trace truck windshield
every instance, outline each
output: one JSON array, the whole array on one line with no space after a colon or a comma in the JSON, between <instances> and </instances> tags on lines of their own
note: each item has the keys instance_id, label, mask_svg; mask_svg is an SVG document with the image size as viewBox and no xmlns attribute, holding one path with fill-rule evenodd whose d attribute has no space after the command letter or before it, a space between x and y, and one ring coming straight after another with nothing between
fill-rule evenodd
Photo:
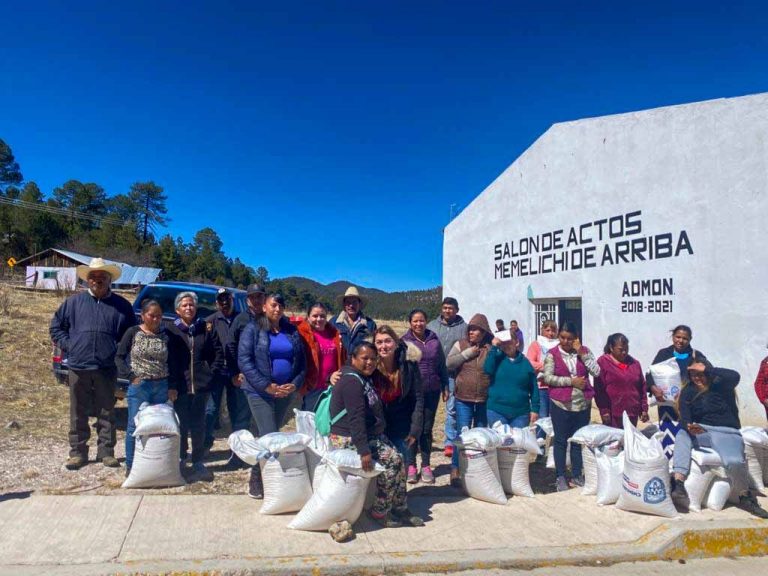
<instances>
[{"instance_id":1,"label":"truck windshield","mask_svg":"<svg viewBox=\"0 0 768 576\"><path fill-rule=\"evenodd\" d=\"M197 318L204 318L216 311L215 298L215 291L208 291L192 290L188 288L183 288L164 286L147 286L140 295L141 301L135 304L135 310L139 311L143 302L148 299L156 300L161 306L165 317L175 317L174 301L178 293L186 291L191 291L198 295L198 305Z\"/></svg>"}]
</instances>

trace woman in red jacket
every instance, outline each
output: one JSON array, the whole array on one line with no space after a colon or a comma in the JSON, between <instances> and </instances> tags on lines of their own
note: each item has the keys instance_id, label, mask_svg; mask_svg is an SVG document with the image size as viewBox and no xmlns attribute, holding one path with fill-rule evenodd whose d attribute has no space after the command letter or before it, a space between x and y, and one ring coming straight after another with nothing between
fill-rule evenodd
<instances>
[{"instance_id":1,"label":"woman in red jacket","mask_svg":"<svg viewBox=\"0 0 768 576\"><path fill-rule=\"evenodd\" d=\"M340 333L327 319L328 314L325 306L320 303L314 303L308 309L306 319L301 321L297 326L305 348L306 371L304 384L299 393L302 397L302 409L312 411L320 395L328 386L330 382L334 383L340 375L339 371L346 361L346 352L342 345Z\"/></svg>"},{"instance_id":2,"label":"woman in red jacket","mask_svg":"<svg viewBox=\"0 0 768 576\"><path fill-rule=\"evenodd\" d=\"M754 385L756 394L759 400L763 405L766 411L766 416L768 419L768 355L762 360Z\"/></svg>"}]
</instances>

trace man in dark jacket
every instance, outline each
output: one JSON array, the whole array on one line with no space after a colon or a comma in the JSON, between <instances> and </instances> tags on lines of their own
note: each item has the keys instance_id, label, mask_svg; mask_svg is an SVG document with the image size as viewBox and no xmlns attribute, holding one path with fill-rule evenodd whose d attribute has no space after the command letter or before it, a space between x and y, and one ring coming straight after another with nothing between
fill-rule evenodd
<instances>
[{"instance_id":1,"label":"man in dark jacket","mask_svg":"<svg viewBox=\"0 0 768 576\"><path fill-rule=\"evenodd\" d=\"M213 480L213 475L203 464L205 449L205 413L215 372L224 369L224 352L218 337L211 324L197 318L197 296L193 291L181 292L176 296L174 304L177 316L176 320L168 326L169 337L169 360L175 364L174 372L183 376L174 407L179 416L180 426L180 458L185 461L188 450L188 435L191 435L193 476L195 480L209 481Z\"/></svg>"},{"instance_id":2,"label":"man in dark jacket","mask_svg":"<svg viewBox=\"0 0 768 576\"><path fill-rule=\"evenodd\" d=\"M447 358L449 352L456 342L466 337L467 333L467 325L463 318L458 314L459 308L458 301L452 297L445 297L442 302L441 315L428 324L427 328L437 334L443 349L444 355ZM454 392L455 388L454 374L449 371L449 382L447 395L444 390L444 400L446 404L445 431L445 456L452 456L454 447L453 442L457 436Z\"/></svg>"},{"instance_id":3,"label":"man in dark jacket","mask_svg":"<svg viewBox=\"0 0 768 576\"><path fill-rule=\"evenodd\" d=\"M214 437L214 427L219 418L221 403L225 389L227 397L227 407L233 432L249 428L251 414L247 400L240 386L236 385L238 372L237 367L237 359L232 357L233 350L229 345L232 339L232 327L236 318L232 293L225 288L221 288L218 292L216 298L217 311L206 318L206 322L211 325L219 340L224 350L226 362L216 367L210 397L206 409L206 435L205 444L207 449L213 445ZM226 467L233 468L241 467L242 463L234 453Z\"/></svg>"},{"instance_id":4,"label":"man in dark jacket","mask_svg":"<svg viewBox=\"0 0 768 576\"><path fill-rule=\"evenodd\" d=\"M343 310L335 317L331 321L340 333L342 344L348 355L361 342L365 340L371 341L376 330L376 324L373 320L362 313L365 303L356 287L350 286L341 299Z\"/></svg>"},{"instance_id":5,"label":"man in dark jacket","mask_svg":"<svg viewBox=\"0 0 768 576\"><path fill-rule=\"evenodd\" d=\"M243 332L249 323L257 321L264 316L264 305L266 297L266 291L264 287L257 283L252 283L247 288L247 310L240 313L236 316L230 328L230 339L227 344L227 360L229 369L234 375L232 378L233 385L240 387L245 382L245 378L238 364L238 349L240 340Z\"/></svg>"},{"instance_id":6,"label":"man in dark jacket","mask_svg":"<svg viewBox=\"0 0 768 576\"><path fill-rule=\"evenodd\" d=\"M76 470L88 463L88 440L90 436L88 421L89 412L92 406L97 418L97 460L109 467L120 467L114 456L116 433L114 418L115 390L117 372L115 358L118 343L127 329L137 322L130 302L110 291L111 283L120 278L121 270L119 266L105 263L102 258L93 258L89 265L77 266L77 276L87 283L88 289L69 298L59 307L50 323L50 335L55 344L67 355L69 372L70 418L69 442L70 453L65 465L67 469Z\"/></svg>"}]
</instances>

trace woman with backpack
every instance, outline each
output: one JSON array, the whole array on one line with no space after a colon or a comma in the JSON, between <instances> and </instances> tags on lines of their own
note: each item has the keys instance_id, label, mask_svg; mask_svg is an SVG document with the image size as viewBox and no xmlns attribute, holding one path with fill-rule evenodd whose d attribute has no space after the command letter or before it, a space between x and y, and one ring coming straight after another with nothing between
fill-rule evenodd
<instances>
[{"instance_id":1,"label":"woman with backpack","mask_svg":"<svg viewBox=\"0 0 768 576\"><path fill-rule=\"evenodd\" d=\"M341 335L334 325L327 320L328 313L324 304L318 302L311 305L307 311L306 319L300 321L297 325L298 331L304 345L305 357L305 375L304 384L299 391L302 401L302 410L313 411L320 395L332 382L332 376L337 373L346 361L346 352L342 346Z\"/></svg>"},{"instance_id":2,"label":"woman with backpack","mask_svg":"<svg viewBox=\"0 0 768 576\"><path fill-rule=\"evenodd\" d=\"M297 391L303 384L305 371L304 348L297 329L283 314L285 302L281 294L269 294L266 299L263 307L265 315L249 323L243 332L238 347L238 364L245 377L243 388L250 406L258 436L279 431L289 407ZM258 499L263 498L263 487L260 468L257 464L251 470L248 496Z\"/></svg>"},{"instance_id":3,"label":"woman with backpack","mask_svg":"<svg viewBox=\"0 0 768 576\"><path fill-rule=\"evenodd\" d=\"M334 449L354 448L360 456L363 470L370 472L374 467L374 459L386 468L376 479L376 499L369 514L373 520L384 527L397 527L403 525L422 526L425 522L407 508L405 467L403 458L385 434L386 423L383 405L375 389L371 378L377 366L378 354L375 346L371 342L363 341L355 346L351 352L349 365L342 367L340 380L332 388L328 415L331 422L329 440Z\"/></svg>"}]
</instances>

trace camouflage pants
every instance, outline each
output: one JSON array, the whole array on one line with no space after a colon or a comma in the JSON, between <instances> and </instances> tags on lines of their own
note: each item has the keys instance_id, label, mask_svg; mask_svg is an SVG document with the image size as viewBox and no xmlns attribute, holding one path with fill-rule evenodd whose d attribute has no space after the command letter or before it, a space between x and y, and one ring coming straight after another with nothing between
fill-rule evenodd
<instances>
[{"instance_id":1,"label":"camouflage pants","mask_svg":"<svg viewBox=\"0 0 768 576\"><path fill-rule=\"evenodd\" d=\"M407 510L406 497L406 473L403 458L386 436L382 435L369 440L369 446L373 459L379 462L384 467L384 471L376 477L376 498L371 510L372 514L378 517L382 517L392 511L403 511ZM335 449L355 449L349 437L330 434L331 447Z\"/></svg>"}]
</instances>

